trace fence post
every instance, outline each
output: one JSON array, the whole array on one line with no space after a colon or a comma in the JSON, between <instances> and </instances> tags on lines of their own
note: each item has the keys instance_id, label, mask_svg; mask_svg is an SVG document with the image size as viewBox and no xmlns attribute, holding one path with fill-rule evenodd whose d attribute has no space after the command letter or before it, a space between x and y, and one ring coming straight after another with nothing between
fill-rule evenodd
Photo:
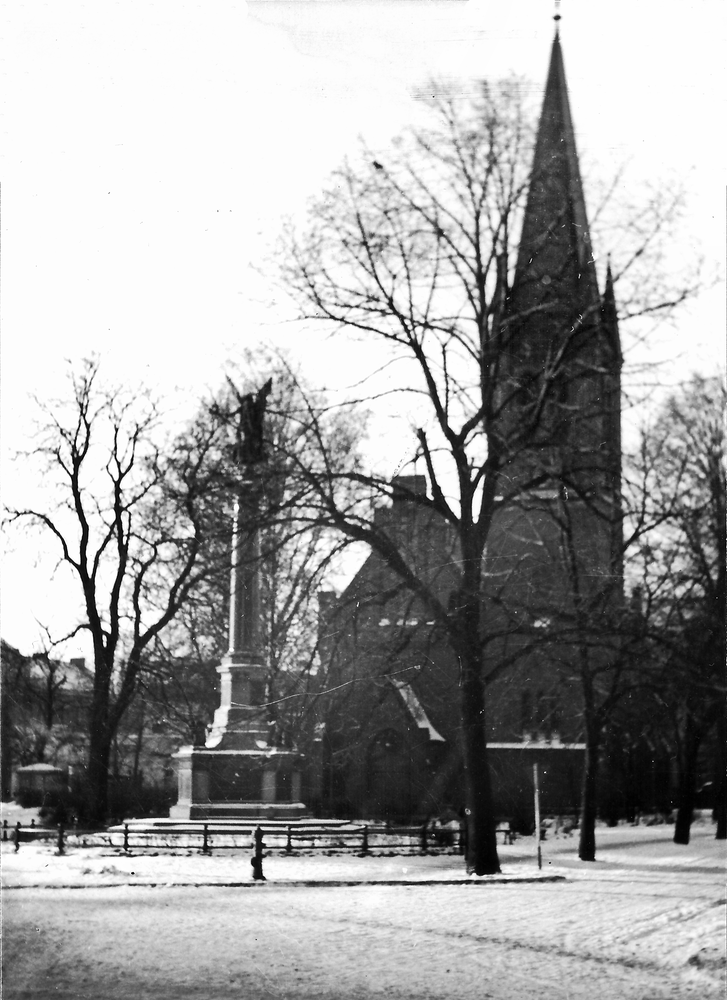
<instances>
[{"instance_id":1,"label":"fence post","mask_svg":"<svg viewBox=\"0 0 727 1000\"><path fill-rule=\"evenodd\" d=\"M7 833L8 827L8 821L3 819L2 830L2 840L7 842L8 837Z\"/></svg>"},{"instance_id":2,"label":"fence post","mask_svg":"<svg viewBox=\"0 0 727 1000\"><path fill-rule=\"evenodd\" d=\"M206 822L203 826L203 840L202 853L205 854L211 853L209 852L208 837L208 825Z\"/></svg>"},{"instance_id":3,"label":"fence post","mask_svg":"<svg viewBox=\"0 0 727 1000\"><path fill-rule=\"evenodd\" d=\"M538 764L534 762L533 767L534 795L535 831L537 850L537 858L538 868L542 869L542 854L540 842L541 840L540 803L539 779L538 768Z\"/></svg>"},{"instance_id":4,"label":"fence post","mask_svg":"<svg viewBox=\"0 0 727 1000\"><path fill-rule=\"evenodd\" d=\"M369 853L368 836L368 826L364 826L362 833L362 843L361 854L364 855Z\"/></svg>"},{"instance_id":5,"label":"fence post","mask_svg":"<svg viewBox=\"0 0 727 1000\"><path fill-rule=\"evenodd\" d=\"M264 846L262 829L259 825L255 830L254 839L254 844L255 852L251 860L251 864L253 872L252 876L254 880L266 880L263 871L263 850Z\"/></svg>"},{"instance_id":6,"label":"fence post","mask_svg":"<svg viewBox=\"0 0 727 1000\"><path fill-rule=\"evenodd\" d=\"M292 850L292 827L289 825L287 828L287 839L285 851L289 854Z\"/></svg>"},{"instance_id":7,"label":"fence post","mask_svg":"<svg viewBox=\"0 0 727 1000\"><path fill-rule=\"evenodd\" d=\"M58 831L57 852L59 855L63 855L65 850L64 839L64 826L62 822L58 824Z\"/></svg>"},{"instance_id":8,"label":"fence post","mask_svg":"<svg viewBox=\"0 0 727 1000\"><path fill-rule=\"evenodd\" d=\"M13 836L15 845L15 852L19 851L21 835L21 824L18 820L15 827Z\"/></svg>"},{"instance_id":9,"label":"fence post","mask_svg":"<svg viewBox=\"0 0 727 1000\"><path fill-rule=\"evenodd\" d=\"M128 853L129 850L129 828L128 823L124 823L124 833L123 850Z\"/></svg>"},{"instance_id":10,"label":"fence post","mask_svg":"<svg viewBox=\"0 0 727 1000\"><path fill-rule=\"evenodd\" d=\"M421 853L425 854L428 853L427 821L425 821L422 826L420 832L420 847Z\"/></svg>"}]
</instances>

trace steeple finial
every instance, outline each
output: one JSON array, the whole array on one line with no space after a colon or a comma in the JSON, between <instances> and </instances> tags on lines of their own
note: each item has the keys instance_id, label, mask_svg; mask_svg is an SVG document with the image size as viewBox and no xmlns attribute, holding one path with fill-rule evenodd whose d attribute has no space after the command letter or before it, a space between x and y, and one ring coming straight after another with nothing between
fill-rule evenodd
<instances>
[{"instance_id":1,"label":"steeple finial","mask_svg":"<svg viewBox=\"0 0 727 1000\"><path fill-rule=\"evenodd\" d=\"M560 9L560 0L555 0L555 13L553 17L556 27L556 37L560 36L559 35L559 21L561 20Z\"/></svg>"}]
</instances>

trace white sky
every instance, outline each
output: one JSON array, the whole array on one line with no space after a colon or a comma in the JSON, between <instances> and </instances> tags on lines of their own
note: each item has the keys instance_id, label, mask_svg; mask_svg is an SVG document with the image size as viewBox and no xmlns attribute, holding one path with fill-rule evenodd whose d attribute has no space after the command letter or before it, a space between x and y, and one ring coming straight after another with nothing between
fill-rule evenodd
<instances>
[{"instance_id":1,"label":"white sky","mask_svg":"<svg viewBox=\"0 0 727 1000\"><path fill-rule=\"evenodd\" d=\"M380 147L422 112L411 93L432 76L458 77L468 89L475 79L516 73L531 79L537 94L544 84L553 30L550 0L253 0L249 3L133 0L31 4L5 0L2 11L3 178L2 429L4 494L10 504L28 484L11 454L22 446L34 412L29 393L47 396L57 392L65 358L76 360L97 351L109 376L197 393L218 382L227 356L266 337L299 353L309 374L333 382L349 379L350 345L332 345L287 324L293 312L257 268L274 241L283 215L300 213L347 153L355 153L359 136ZM724 0L674 3L652 0L575 3L563 0L561 34L581 158L615 168L629 158L632 177L657 179L666 173L685 178L691 196L682 250L686 259L701 252L714 267L723 265L725 224L726 17ZM5 562L2 635L28 651L39 633L33 616L49 622L61 602L46 569L33 571L33 552L17 542ZM708 373L724 362L724 293L720 286L702 297L658 343L681 377L696 367Z\"/></svg>"}]
</instances>

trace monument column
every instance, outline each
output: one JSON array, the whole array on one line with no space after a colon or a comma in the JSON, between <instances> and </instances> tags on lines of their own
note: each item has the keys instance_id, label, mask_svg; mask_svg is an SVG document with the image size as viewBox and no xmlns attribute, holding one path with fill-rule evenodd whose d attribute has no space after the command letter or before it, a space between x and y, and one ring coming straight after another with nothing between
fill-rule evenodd
<instances>
[{"instance_id":1,"label":"monument column","mask_svg":"<svg viewBox=\"0 0 727 1000\"><path fill-rule=\"evenodd\" d=\"M246 476L239 485L235 505L231 551L229 633L229 648L217 670L220 675L220 705L216 712L205 744L206 748L257 749L267 742L267 722L264 716L265 691L267 669L262 645L260 595L260 545L258 528L250 525L250 512L254 518L253 505L254 483Z\"/></svg>"},{"instance_id":2,"label":"monument column","mask_svg":"<svg viewBox=\"0 0 727 1000\"><path fill-rule=\"evenodd\" d=\"M305 806L288 795L284 801L278 801L279 772L292 775L292 787L300 789L299 755L293 750L269 746L266 704L267 667L262 638L260 595L260 536L257 524L259 508L259 480L253 468L264 461L263 424L266 400L271 388L270 381L258 393L241 397L238 411L237 444L233 455L238 469L231 548L229 628L229 648L217 670L220 676L220 704L215 712L204 747L182 747L177 754L179 800L169 813L172 818L249 817L295 818L305 813Z\"/></svg>"},{"instance_id":3,"label":"monument column","mask_svg":"<svg viewBox=\"0 0 727 1000\"><path fill-rule=\"evenodd\" d=\"M248 653L254 658L261 651L259 576L257 569L260 554L259 535L257 529L250 535L246 535L245 528L242 492L249 483L243 483L240 488L235 503L232 543L232 561L230 586L229 655Z\"/></svg>"}]
</instances>

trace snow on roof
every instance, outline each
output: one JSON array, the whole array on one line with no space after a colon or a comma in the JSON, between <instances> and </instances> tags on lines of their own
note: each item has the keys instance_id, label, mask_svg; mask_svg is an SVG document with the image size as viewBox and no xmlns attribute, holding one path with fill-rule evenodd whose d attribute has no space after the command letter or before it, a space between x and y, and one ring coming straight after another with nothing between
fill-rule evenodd
<instances>
[{"instance_id":1,"label":"snow on roof","mask_svg":"<svg viewBox=\"0 0 727 1000\"><path fill-rule=\"evenodd\" d=\"M547 740L525 740L518 742L487 742L488 749L542 750L585 750L587 744L583 743L563 743L555 738L551 741Z\"/></svg>"},{"instance_id":2,"label":"snow on roof","mask_svg":"<svg viewBox=\"0 0 727 1000\"><path fill-rule=\"evenodd\" d=\"M46 763L37 763L17 768L16 773L41 772L49 773L50 772L63 773L62 769Z\"/></svg>"},{"instance_id":3,"label":"snow on roof","mask_svg":"<svg viewBox=\"0 0 727 1000\"><path fill-rule=\"evenodd\" d=\"M407 709L416 723L417 727L428 731L429 739L433 741L442 742L446 742L445 738L436 730L428 718L425 711L411 685L404 681L393 678L389 678L394 686L401 696Z\"/></svg>"}]
</instances>

